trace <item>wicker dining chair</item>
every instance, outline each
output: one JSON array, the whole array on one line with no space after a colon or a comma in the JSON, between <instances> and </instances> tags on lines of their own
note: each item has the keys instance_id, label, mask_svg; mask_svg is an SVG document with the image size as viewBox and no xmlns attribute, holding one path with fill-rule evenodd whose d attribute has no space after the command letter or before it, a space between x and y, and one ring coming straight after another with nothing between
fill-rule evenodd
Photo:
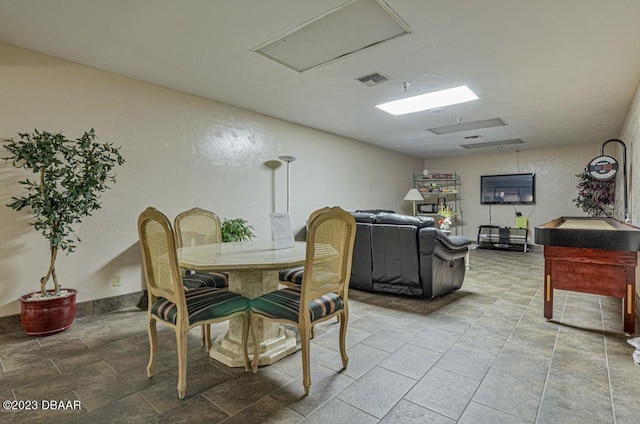
<instances>
[{"instance_id":1,"label":"wicker dining chair","mask_svg":"<svg viewBox=\"0 0 640 424\"><path fill-rule=\"evenodd\" d=\"M243 317L243 344L247 342L249 321L248 317L249 299L233 292L210 287L188 290L184 289L182 274L178 264L175 237L169 221L166 216L154 208L149 207L138 217L138 227L148 299L147 323L150 345L150 355L147 371L149 377L153 377L158 344L156 325L158 323L174 328L176 335L178 362L178 395L181 400L186 394L187 358L187 339L189 330L194 327L224 321L237 316ZM245 354L245 367L248 371L249 357Z\"/></svg>"},{"instance_id":2,"label":"wicker dining chair","mask_svg":"<svg viewBox=\"0 0 640 424\"><path fill-rule=\"evenodd\" d=\"M213 212L197 207L183 212L176 216L174 223L178 247L208 244L222 243L221 223L219 217ZM228 274L224 272L190 272L184 278L184 284L187 289L206 287L224 288L228 288Z\"/></svg>"},{"instance_id":3,"label":"wicker dining chair","mask_svg":"<svg viewBox=\"0 0 640 424\"><path fill-rule=\"evenodd\" d=\"M174 227L178 247L208 244L222 243L221 223L219 217L213 212L198 207L194 207L177 215L174 220ZM208 272L185 270L183 281L185 289L189 290L197 288L210 287L221 289L226 289L228 286L228 273L224 272ZM211 343L209 326L203 326L201 334L201 338L202 344L210 348Z\"/></svg>"},{"instance_id":4,"label":"wicker dining chair","mask_svg":"<svg viewBox=\"0 0 640 424\"><path fill-rule=\"evenodd\" d=\"M257 320L264 319L294 325L298 328L301 340L304 394L308 395L311 382L310 373L310 339L313 325L336 316L340 317L339 344L343 367L347 368L348 360L346 349L346 336L349 312L348 301L348 291L356 226L354 216L338 207L334 207L311 215L308 226L305 266L301 287L289 287L266 294L251 300L251 329L254 351L252 365L253 373L257 372L260 350L256 332Z\"/></svg>"},{"instance_id":5,"label":"wicker dining chair","mask_svg":"<svg viewBox=\"0 0 640 424\"><path fill-rule=\"evenodd\" d=\"M304 266L303 265L281 270L279 272L279 282L284 285L288 287L299 287L302 282L304 271ZM324 207L313 212L312 213L309 218L309 221L316 215L325 211L329 209L328 207Z\"/></svg>"}]
</instances>

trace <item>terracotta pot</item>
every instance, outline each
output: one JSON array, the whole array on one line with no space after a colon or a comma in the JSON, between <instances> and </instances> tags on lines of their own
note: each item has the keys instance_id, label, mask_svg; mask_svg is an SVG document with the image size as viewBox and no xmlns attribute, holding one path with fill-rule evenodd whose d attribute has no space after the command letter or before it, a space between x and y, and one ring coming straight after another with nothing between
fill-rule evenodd
<instances>
[{"instance_id":1,"label":"terracotta pot","mask_svg":"<svg viewBox=\"0 0 640 424\"><path fill-rule=\"evenodd\" d=\"M73 289L65 288L65 290L71 293L65 297L57 297L26 301L32 293L24 295L19 298L21 305L21 321L26 334L34 336L46 336L58 333L65 330L70 327L74 319L76 311L76 298L77 290ZM53 289L47 292L52 293Z\"/></svg>"}]
</instances>

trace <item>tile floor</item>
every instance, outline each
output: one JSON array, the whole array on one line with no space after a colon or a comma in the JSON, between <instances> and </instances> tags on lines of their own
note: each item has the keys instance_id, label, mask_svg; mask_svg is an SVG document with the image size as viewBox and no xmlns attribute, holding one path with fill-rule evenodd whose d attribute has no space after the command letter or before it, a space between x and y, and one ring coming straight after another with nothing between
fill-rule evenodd
<instances>
[{"instance_id":1,"label":"tile floor","mask_svg":"<svg viewBox=\"0 0 640 424\"><path fill-rule=\"evenodd\" d=\"M348 340L349 368L340 372L336 321L320 324L312 346L312 383L310 396L302 397L300 352L262 369L256 375L227 367L209 358L200 344L199 330L193 330L190 339L187 397L182 400L177 399L175 341L172 331L161 331L157 374L149 380L146 375L148 348L144 311L127 310L79 319L69 331L42 339L29 338L20 332L0 335L0 391L2 400L77 401L81 408L39 410L0 413L0 423L180 423L295 423L299 422L318 423L635 423L640 422L640 368L633 364L631 348L622 330L620 300L556 290L554 322L547 322L542 315L542 286L543 263L542 254L479 250L471 252L471 266L461 290L439 299L430 300L352 291ZM214 337L225 331L222 325L213 329Z\"/></svg>"}]
</instances>

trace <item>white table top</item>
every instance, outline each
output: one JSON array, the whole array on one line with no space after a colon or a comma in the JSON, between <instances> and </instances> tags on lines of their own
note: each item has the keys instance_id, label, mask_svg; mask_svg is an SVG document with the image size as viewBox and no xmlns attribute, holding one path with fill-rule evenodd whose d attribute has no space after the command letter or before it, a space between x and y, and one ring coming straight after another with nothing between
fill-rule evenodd
<instances>
[{"instance_id":1,"label":"white table top","mask_svg":"<svg viewBox=\"0 0 640 424\"><path fill-rule=\"evenodd\" d=\"M199 271L228 271L249 269L254 270L279 270L304 264L306 253L306 242L295 242L294 248L282 249L275 249L273 241L251 241L249 242L231 242L194 246L186 246L177 250L179 266L183 268Z\"/></svg>"}]
</instances>

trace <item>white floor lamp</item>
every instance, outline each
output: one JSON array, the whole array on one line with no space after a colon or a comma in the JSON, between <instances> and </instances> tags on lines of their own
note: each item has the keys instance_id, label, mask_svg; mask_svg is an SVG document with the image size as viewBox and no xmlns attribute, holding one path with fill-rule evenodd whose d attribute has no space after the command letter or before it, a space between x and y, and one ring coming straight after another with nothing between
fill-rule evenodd
<instances>
[{"instance_id":1,"label":"white floor lamp","mask_svg":"<svg viewBox=\"0 0 640 424\"><path fill-rule=\"evenodd\" d=\"M279 156L279 159L287 163L287 213L290 213L290 163L298 159L296 158L298 157L287 155L281 155L283 156Z\"/></svg>"}]
</instances>

